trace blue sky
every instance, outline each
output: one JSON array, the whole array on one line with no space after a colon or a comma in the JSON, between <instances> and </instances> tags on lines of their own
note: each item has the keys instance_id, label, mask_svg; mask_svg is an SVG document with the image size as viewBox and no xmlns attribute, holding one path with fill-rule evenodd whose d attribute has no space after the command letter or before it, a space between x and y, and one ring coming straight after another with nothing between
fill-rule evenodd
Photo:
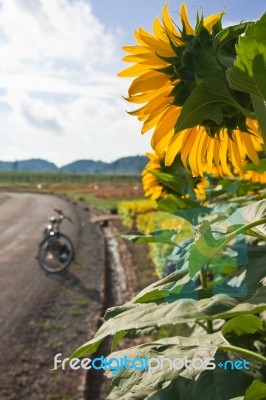
<instances>
[{"instance_id":1,"label":"blue sky","mask_svg":"<svg viewBox=\"0 0 266 400\"><path fill-rule=\"evenodd\" d=\"M151 23L153 19L159 15L166 1L162 0L136 0L132 1L118 0L91 0L92 9L96 16L101 20L111 29L115 29L116 26L120 26L125 32L126 38L130 40L132 37L132 33L137 27L141 26L151 30ZM252 19L258 19L265 11L265 4L263 0L195 0L186 2L189 14L192 22L195 15L195 10L204 10L206 15L219 12L223 9L227 12L224 17L224 21L236 21ZM173 17L177 14L181 1L173 0L168 1L170 13Z\"/></svg>"},{"instance_id":2,"label":"blue sky","mask_svg":"<svg viewBox=\"0 0 266 400\"><path fill-rule=\"evenodd\" d=\"M130 107L121 97L126 94L129 81L118 78L115 74L124 67L121 60L122 54L121 45L134 43L133 31L141 26L150 31L153 19L159 15L165 2L161 0L33 0L0 0L0 99L1 137L0 160L12 160L36 157L45 158L60 166L77 159L100 159L108 161L127 155L142 154L150 150L150 134L140 135L140 123L125 112ZM262 0L195 0L186 2L192 23L197 10L204 9L206 15L225 9L224 23L236 23L242 20L257 19L263 14L265 7ZM169 11L176 21L179 20L177 11L181 2L169 0Z\"/></svg>"}]
</instances>

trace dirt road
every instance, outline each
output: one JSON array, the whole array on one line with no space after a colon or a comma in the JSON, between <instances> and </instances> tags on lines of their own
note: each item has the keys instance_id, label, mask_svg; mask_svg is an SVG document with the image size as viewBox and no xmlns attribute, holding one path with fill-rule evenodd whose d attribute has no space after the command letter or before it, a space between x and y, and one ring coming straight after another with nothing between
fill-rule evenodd
<instances>
[{"instance_id":1,"label":"dirt road","mask_svg":"<svg viewBox=\"0 0 266 400\"><path fill-rule=\"evenodd\" d=\"M41 271L35 258L37 252L38 246L47 217L54 214L53 208L62 208L66 214L71 216L75 220L71 207L66 203L61 200L51 196L36 195L24 193L11 193L4 195L3 201L0 207L0 322L0 354L4 353L7 345L6 340L10 345L10 338L22 321L29 318L31 311L31 307L37 303L46 299L52 291L56 290L58 283L50 276L45 274ZM78 228L77 224L71 225L67 221L63 229L76 243Z\"/></svg>"},{"instance_id":2,"label":"dirt road","mask_svg":"<svg viewBox=\"0 0 266 400\"><path fill-rule=\"evenodd\" d=\"M55 400L69 399L74 400L81 398L83 389L81 384L83 377L82 372L73 370L51 372L54 355L60 352L66 356L70 355L75 349L93 335L97 327L102 311L105 256L102 235L98 226L90 222L89 213L81 207L50 195L22 193L0 193L0 365L0 400L34 400L38 399ZM60 208L75 221L73 225L66 221L62 225L62 231L72 239L76 252L76 258L65 274L48 275L39 266L35 258L48 216L54 215L53 208Z\"/></svg>"}]
</instances>

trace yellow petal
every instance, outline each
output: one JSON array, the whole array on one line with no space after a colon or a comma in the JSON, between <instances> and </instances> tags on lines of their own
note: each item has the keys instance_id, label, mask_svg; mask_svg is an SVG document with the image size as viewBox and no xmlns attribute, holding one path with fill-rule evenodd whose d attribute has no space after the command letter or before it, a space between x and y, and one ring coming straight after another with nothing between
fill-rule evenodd
<instances>
[{"instance_id":1,"label":"yellow petal","mask_svg":"<svg viewBox=\"0 0 266 400\"><path fill-rule=\"evenodd\" d=\"M185 27L186 31L186 34L190 35L194 35L195 33L194 29L192 27L189 22L187 12L186 4L184 3L183 3L180 8L181 23L183 23Z\"/></svg>"},{"instance_id":2,"label":"yellow petal","mask_svg":"<svg viewBox=\"0 0 266 400\"><path fill-rule=\"evenodd\" d=\"M181 36L179 32L175 27L175 26L172 19L169 15L168 8L168 4L164 4L166 5L163 8L162 15L162 19L165 30L172 40L174 40L176 44L181 44L184 42L181 40Z\"/></svg>"},{"instance_id":3,"label":"yellow petal","mask_svg":"<svg viewBox=\"0 0 266 400\"><path fill-rule=\"evenodd\" d=\"M153 142L154 147L156 147L160 139L170 131L172 130L175 124L180 113L181 107L173 106L169 106L164 113L159 122L154 132L152 140Z\"/></svg>"},{"instance_id":4,"label":"yellow petal","mask_svg":"<svg viewBox=\"0 0 266 400\"><path fill-rule=\"evenodd\" d=\"M152 90L155 90L162 89L164 85L169 83L168 77L161 73L154 71L149 71L135 79L130 86L128 91L130 96L131 96Z\"/></svg>"},{"instance_id":5,"label":"yellow petal","mask_svg":"<svg viewBox=\"0 0 266 400\"><path fill-rule=\"evenodd\" d=\"M186 130L186 134L184 137L182 145L181 158L182 161L186 169L187 167L188 169L187 160L189 152L191 149L192 148L195 135L195 129L193 128Z\"/></svg>"},{"instance_id":6,"label":"yellow petal","mask_svg":"<svg viewBox=\"0 0 266 400\"><path fill-rule=\"evenodd\" d=\"M217 23L222 16L223 16L224 12L220 12L222 13L219 13L211 15L204 20L204 27L210 32L212 31L212 27Z\"/></svg>"},{"instance_id":7,"label":"yellow petal","mask_svg":"<svg viewBox=\"0 0 266 400\"><path fill-rule=\"evenodd\" d=\"M157 141L156 145L155 146L153 141L151 142L152 146L156 151L159 157L163 158L164 157L169 145L169 143L171 140L174 134L174 130L173 129L163 136ZM165 165L167 165L166 163Z\"/></svg>"},{"instance_id":8,"label":"yellow petal","mask_svg":"<svg viewBox=\"0 0 266 400\"><path fill-rule=\"evenodd\" d=\"M259 163L259 159L256 151L253 144L250 134L242 132L238 132L240 133L240 139L244 144L246 151L247 154L250 159L254 164L258 165Z\"/></svg>"},{"instance_id":9,"label":"yellow petal","mask_svg":"<svg viewBox=\"0 0 266 400\"><path fill-rule=\"evenodd\" d=\"M214 151L215 139L210 137L209 146L207 153L207 160L208 170L211 171L213 167L213 155Z\"/></svg>"},{"instance_id":10,"label":"yellow petal","mask_svg":"<svg viewBox=\"0 0 266 400\"><path fill-rule=\"evenodd\" d=\"M118 74L119 77L132 77L141 75L147 72L148 69L146 65L143 65L139 63L138 64L131 66L125 69Z\"/></svg>"},{"instance_id":11,"label":"yellow petal","mask_svg":"<svg viewBox=\"0 0 266 400\"><path fill-rule=\"evenodd\" d=\"M173 162L176 156L179 152L181 149L184 137L186 134L186 130L183 131L179 132L170 140L169 147L168 147L165 158L165 165L168 166L172 165Z\"/></svg>"},{"instance_id":12,"label":"yellow petal","mask_svg":"<svg viewBox=\"0 0 266 400\"><path fill-rule=\"evenodd\" d=\"M228 149L228 136L227 132L223 131L220 136L220 156L221 166L224 173L225 174L228 176L233 176L228 165L227 159Z\"/></svg>"},{"instance_id":13,"label":"yellow petal","mask_svg":"<svg viewBox=\"0 0 266 400\"><path fill-rule=\"evenodd\" d=\"M144 53L144 54L151 51L151 49L141 46L137 45L134 45L130 46L123 46L122 48L124 51L133 55L136 54Z\"/></svg>"},{"instance_id":14,"label":"yellow petal","mask_svg":"<svg viewBox=\"0 0 266 400\"><path fill-rule=\"evenodd\" d=\"M199 175L198 164L198 159L200 159L199 148L201 137L198 127L195 127L193 131L194 133L194 138L189 154L189 162L190 168L194 177Z\"/></svg>"},{"instance_id":15,"label":"yellow petal","mask_svg":"<svg viewBox=\"0 0 266 400\"><path fill-rule=\"evenodd\" d=\"M169 40L166 37L164 28L163 27L160 22L159 18L156 18L153 23L153 29L154 33L158 39L162 40L167 42Z\"/></svg>"}]
</instances>

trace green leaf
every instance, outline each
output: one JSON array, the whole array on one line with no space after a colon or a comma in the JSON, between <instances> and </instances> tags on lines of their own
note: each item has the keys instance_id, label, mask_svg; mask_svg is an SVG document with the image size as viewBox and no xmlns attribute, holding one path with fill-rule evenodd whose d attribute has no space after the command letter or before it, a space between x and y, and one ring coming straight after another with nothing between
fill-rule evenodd
<instances>
[{"instance_id":1,"label":"green leaf","mask_svg":"<svg viewBox=\"0 0 266 400\"><path fill-rule=\"evenodd\" d=\"M265 79L266 65L266 55L259 54L254 57L253 64L253 76L256 83L256 85L259 89L261 96L265 101L266 99L266 83Z\"/></svg>"},{"instance_id":2,"label":"green leaf","mask_svg":"<svg viewBox=\"0 0 266 400\"><path fill-rule=\"evenodd\" d=\"M164 299L168 298L169 299L174 295L176 300L180 293L180 296L184 294L183 291L184 286L189 282L190 282L190 278L186 270L182 271L177 271L154 283L142 290L137 296L133 298L132 303L142 303L153 302L160 299Z\"/></svg>"},{"instance_id":3,"label":"green leaf","mask_svg":"<svg viewBox=\"0 0 266 400\"><path fill-rule=\"evenodd\" d=\"M236 236L245 234L258 237L259 239L266 238L266 199L260 201L256 201L247 206L238 209L225 220L217 223L211 226L210 222L206 220L195 229L195 241L184 248L181 252L176 265L177 269L185 268L189 270L190 276L192 277L203 268L207 266L213 269L225 266L238 266L237 261L233 254L229 249L228 245Z\"/></svg>"},{"instance_id":4,"label":"green leaf","mask_svg":"<svg viewBox=\"0 0 266 400\"><path fill-rule=\"evenodd\" d=\"M232 59L228 60L225 60L223 56L220 56L220 52L223 46L227 43L233 39L237 38L242 34L244 33L247 28L253 22L244 22L246 23L241 23L236 25L230 26L224 29L218 33L215 37L213 45L213 49L218 62L224 67L225 67L232 64Z\"/></svg>"},{"instance_id":5,"label":"green leaf","mask_svg":"<svg viewBox=\"0 0 266 400\"><path fill-rule=\"evenodd\" d=\"M172 175L168 173L155 171L156 170L149 170L149 172L155 176L164 186L172 190L178 194L182 194L185 184L184 180L180 179L179 179L175 176Z\"/></svg>"},{"instance_id":6,"label":"green leaf","mask_svg":"<svg viewBox=\"0 0 266 400\"><path fill-rule=\"evenodd\" d=\"M229 236L223 235L222 238L216 239L214 238L211 225L209 221L205 220L195 230L196 233L194 242L189 245L181 251L176 264L176 269L187 268L191 277L195 276L201 269L207 266L210 268L220 268L224 266L235 266L238 264L229 249L225 249ZM236 256L236 253L233 254Z\"/></svg>"},{"instance_id":7,"label":"green leaf","mask_svg":"<svg viewBox=\"0 0 266 400\"><path fill-rule=\"evenodd\" d=\"M170 384L165 389L147 388L141 390L136 393L124 392L120 390L116 389L111 393L114 395L107 398L109 400L118 400L116 399L130 400L199 400L199 393L200 395L200 399L209 400L244 400L244 397L234 397L236 396L240 396L252 382L252 377L249 376L241 371L234 371L217 368L211 371L206 371L202 373L196 381L181 377L172 380ZM226 355L222 354L217 354L216 359L216 365L220 362L225 362L227 359Z\"/></svg>"},{"instance_id":8,"label":"green leaf","mask_svg":"<svg viewBox=\"0 0 266 400\"><path fill-rule=\"evenodd\" d=\"M245 315L243 316L239 316L232 319L227 322L223 325L222 330L223 335L225 335L229 332L234 332L238 335L248 334L252 334L263 328L263 321L259 318L253 315Z\"/></svg>"},{"instance_id":9,"label":"green leaf","mask_svg":"<svg viewBox=\"0 0 266 400\"><path fill-rule=\"evenodd\" d=\"M266 110L265 99L261 98L264 96L259 97L252 94L251 93L251 98L257 120L259 124L259 127L263 136L264 140L265 144L266 142ZM262 90L263 85L265 85L265 79L261 77L262 82L264 82L260 87ZM266 91L266 88L264 88L264 91Z\"/></svg>"},{"instance_id":10,"label":"green leaf","mask_svg":"<svg viewBox=\"0 0 266 400\"><path fill-rule=\"evenodd\" d=\"M176 379L179 375L189 379L197 379L201 373L205 370L204 362L204 358L213 358L219 346L226 342L218 332L217 333L200 335L192 337L182 337L178 336L170 338L164 338L154 342L144 344L112 353L108 358L113 358L122 359L126 356L129 359L139 358L144 359L145 357L159 359L159 357L167 358L171 360L187 357L190 360L197 358L203 360L202 369L188 368L185 366L179 370L173 370L168 362L164 363L163 369L159 371L157 369L143 370L134 370L122 369L114 376L113 371L108 370L104 373L109 377L113 377L113 385L124 391L131 391L135 392L145 387L157 387L161 388L170 384L171 380Z\"/></svg>"},{"instance_id":11,"label":"green leaf","mask_svg":"<svg viewBox=\"0 0 266 400\"><path fill-rule=\"evenodd\" d=\"M170 244L174 246L176 246L176 242L174 241L177 234L177 230L160 230L147 234L146 234L139 232L131 232L120 234L121 237L134 242L137 243L163 243Z\"/></svg>"},{"instance_id":12,"label":"green leaf","mask_svg":"<svg viewBox=\"0 0 266 400\"><path fill-rule=\"evenodd\" d=\"M266 159L261 159L259 164L258 165L251 163L245 166L244 169L246 171L254 171L260 174L266 172Z\"/></svg>"},{"instance_id":13,"label":"green leaf","mask_svg":"<svg viewBox=\"0 0 266 400\"><path fill-rule=\"evenodd\" d=\"M220 262L221 253L218 252L218 248L224 243L224 239L216 240L213 236L210 223L208 221L204 221L197 229L196 237L194 243L190 245L188 258L187 262L187 266L189 270L190 276L194 276L201 269L206 265L209 265L212 261L212 266L216 261ZM231 258L227 256L226 262L227 264L232 262ZM225 258L224 253L223 255L223 261Z\"/></svg>"},{"instance_id":14,"label":"green leaf","mask_svg":"<svg viewBox=\"0 0 266 400\"><path fill-rule=\"evenodd\" d=\"M197 208L201 206L196 202L190 199L181 198L180 196L177 196L173 194L168 194L166 198L163 198L157 201L158 208L163 211L170 212L174 212L179 209Z\"/></svg>"},{"instance_id":15,"label":"green leaf","mask_svg":"<svg viewBox=\"0 0 266 400\"><path fill-rule=\"evenodd\" d=\"M198 223L198 218L203 216L204 215L209 214L213 211L212 208L203 206L199 207L199 205L197 208L183 209L185 210L175 211L173 213L174 215L183 218L189 222L193 225L197 225Z\"/></svg>"},{"instance_id":16,"label":"green leaf","mask_svg":"<svg viewBox=\"0 0 266 400\"><path fill-rule=\"evenodd\" d=\"M266 100L266 85L265 81L266 69L266 45L265 41L266 33L266 12L258 21L248 27L244 35L240 37L239 42L236 47L237 55L236 60L233 67L229 69L227 77L230 85L233 89L235 89L253 94L262 97Z\"/></svg>"},{"instance_id":17,"label":"green leaf","mask_svg":"<svg viewBox=\"0 0 266 400\"><path fill-rule=\"evenodd\" d=\"M233 291L235 291L242 287L246 294L252 295L261 285L260 281L265 277L266 254L266 250L265 246L247 245L246 249L248 254L249 261L248 264L237 269L234 274L231 275L226 278L226 281Z\"/></svg>"},{"instance_id":18,"label":"green leaf","mask_svg":"<svg viewBox=\"0 0 266 400\"><path fill-rule=\"evenodd\" d=\"M240 109L246 116L246 110L241 107L235 100L223 81L222 80L213 78L199 84L193 91L183 106L182 110L175 126L175 132L178 132L188 128L191 128L197 125L203 124L204 120L213 120L218 126L223 122L223 113L222 108L227 105L231 106L235 109Z\"/></svg>"},{"instance_id":19,"label":"green leaf","mask_svg":"<svg viewBox=\"0 0 266 400\"><path fill-rule=\"evenodd\" d=\"M266 60L266 45L265 41L266 31L266 12L259 20L249 26L244 35L240 36L239 43L236 45L237 57L234 65L244 72L248 74L248 76L253 77L253 64L254 58L258 55L262 55Z\"/></svg>"},{"instance_id":20,"label":"green leaf","mask_svg":"<svg viewBox=\"0 0 266 400\"><path fill-rule=\"evenodd\" d=\"M255 380L247 390L245 393L244 400L265 400L266 396L266 384L261 382L257 380Z\"/></svg>"},{"instance_id":21,"label":"green leaf","mask_svg":"<svg viewBox=\"0 0 266 400\"><path fill-rule=\"evenodd\" d=\"M252 77L250 77L238 68L234 66L227 68L226 75L226 77L230 87L235 90L236 90L244 92L258 96L262 96L261 95L260 91L255 81Z\"/></svg>"},{"instance_id":22,"label":"green leaf","mask_svg":"<svg viewBox=\"0 0 266 400\"><path fill-rule=\"evenodd\" d=\"M233 226L241 226L250 224L256 221L262 220L262 219L266 218L266 199L259 201L253 201L250 205L237 209L227 220L220 223L217 226L220 231L225 233ZM261 237L266 237L266 223L259 225L255 226L250 229L254 234L258 234L260 238Z\"/></svg>"},{"instance_id":23,"label":"green leaf","mask_svg":"<svg viewBox=\"0 0 266 400\"><path fill-rule=\"evenodd\" d=\"M157 327L192 322L200 320L229 319L240 315L255 314L262 312L266 310L266 287L263 286L251 297L242 302L230 296L221 294L213 296L211 299L203 299L198 301L187 299L183 299L183 301L164 302L140 303L129 303L122 306L112 308L107 311L104 317L104 322L97 332L94 338L83 345L72 354L70 358L77 357L86 356L96 351L103 339L109 335L114 335L119 332L132 330L135 331L140 329L142 330L151 327Z\"/></svg>"},{"instance_id":24,"label":"green leaf","mask_svg":"<svg viewBox=\"0 0 266 400\"><path fill-rule=\"evenodd\" d=\"M119 342L120 342L121 339L127 335L127 331L123 331L119 332L114 336L111 347L111 351L115 351L114 350Z\"/></svg>"}]
</instances>

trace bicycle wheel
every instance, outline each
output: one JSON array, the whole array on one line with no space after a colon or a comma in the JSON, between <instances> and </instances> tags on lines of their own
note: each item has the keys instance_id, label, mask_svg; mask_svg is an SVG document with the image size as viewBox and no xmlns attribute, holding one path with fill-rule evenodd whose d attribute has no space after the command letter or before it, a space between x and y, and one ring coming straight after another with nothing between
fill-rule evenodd
<instances>
[{"instance_id":1,"label":"bicycle wheel","mask_svg":"<svg viewBox=\"0 0 266 400\"><path fill-rule=\"evenodd\" d=\"M50 235L44 238L39 247L38 258L39 263L41 267L47 272L52 273L57 273L61 272L67 268L71 263L74 257L74 250L73 245L70 239L64 234L59 232L53 235Z\"/></svg>"}]
</instances>

